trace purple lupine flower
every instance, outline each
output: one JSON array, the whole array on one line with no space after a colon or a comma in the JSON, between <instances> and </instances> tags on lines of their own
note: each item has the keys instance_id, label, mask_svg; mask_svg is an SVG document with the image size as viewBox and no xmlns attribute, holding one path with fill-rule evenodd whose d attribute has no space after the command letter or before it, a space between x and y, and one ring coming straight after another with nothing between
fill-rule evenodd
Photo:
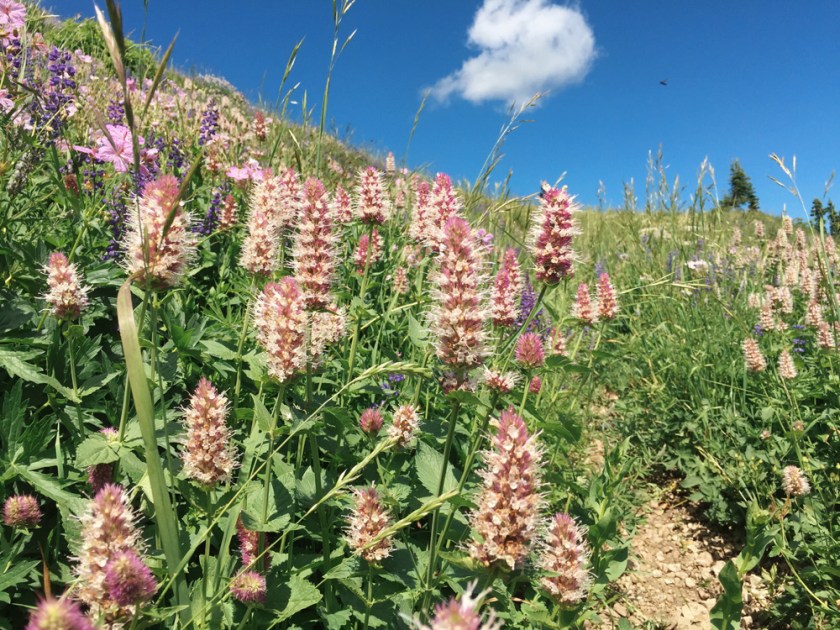
<instances>
[{"instance_id":1,"label":"purple lupine flower","mask_svg":"<svg viewBox=\"0 0 840 630\"><path fill-rule=\"evenodd\" d=\"M107 116L109 121L114 124L123 124L125 115L123 103L118 98L112 98L109 103L106 109Z\"/></svg>"},{"instance_id":2,"label":"purple lupine flower","mask_svg":"<svg viewBox=\"0 0 840 630\"><path fill-rule=\"evenodd\" d=\"M198 144L202 147L215 137L219 127L218 120L219 113L215 101L211 100L206 109L202 112Z\"/></svg>"},{"instance_id":3,"label":"purple lupine flower","mask_svg":"<svg viewBox=\"0 0 840 630\"><path fill-rule=\"evenodd\" d=\"M537 297L529 278L526 277L520 300L520 312L515 323L515 327L519 328L523 325L535 306ZM551 320L541 307L531 320L525 331L526 332L535 332L544 337L550 328L551 324Z\"/></svg>"},{"instance_id":4,"label":"purple lupine flower","mask_svg":"<svg viewBox=\"0 0 840 630\"><path fill-rule=\"evenodd\" d=\"M192 227L193 231L203 236L208 236L213 233L218 225L219 219L219 214L223 199L227 191L227 187L220 187L215 189L206 213L202 219Z\"/></svg>"}]
</instances>

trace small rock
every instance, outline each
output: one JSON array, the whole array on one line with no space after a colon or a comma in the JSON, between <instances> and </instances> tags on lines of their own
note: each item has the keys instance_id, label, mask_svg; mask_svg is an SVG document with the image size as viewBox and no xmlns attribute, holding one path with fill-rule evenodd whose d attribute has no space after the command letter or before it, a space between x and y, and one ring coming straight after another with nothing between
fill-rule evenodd
<instances>
[{"instance_id":1,"label":"small rock","mask_svg":"<svg viewBox=\"0 0 840 630\"><path fill-rule=\"evenodd\" d=\"M622 617L627 617L628 613L627 608L621 603L617 603L613 606L613 610Z\"/></svg>"},{"instance_id":2,"label":"small rock","mask_svg":"<svg viewBox=\"0 0 840 630\"><path fill-rule=\"evenodd\" d=\"M684 580L686 587L691 588L695 588L697 584L696 580L690 577L685 577Z\"/></svg>"},{"instance_id":3,"label":"small rock","mask_svg":"<svg viewBox=\"0 0 840 630\"><path fill-rule=\"evenodd\" d=\"M666 578L663 580L665 584L669 585L674 584L674 580L670 578Z\"/></svg>"},{"instance_id":4,"label":"small rock","mask_svg":"<svg viewBox=\"0 0 840 630\"><path fill-rule=\"evenodd\" d=\"M655 578L659 578L663 575L661 570L657 569L656 569L651 572L651 576Z\"/></svg>"},{"instance_id":5,"label":"small rock","mask_svg":"<svg viewBox=\"0 0 840 630\"><path fill-rule=\"evenodd\" d=\"M703 603L707 610L711 610L714 606L716 603L716 599L712 597L705 600Z\"/></svg>"},{"instance_id":6,"label":"small rock","mask_svg":"<svg viewBox=\"0 0 840 630\"><path fill-rule=\"evenodd\" d=\"M714 561L712 556L708 551L703 551L698 554L695 561L697 566L704 567L711 567Z\"/></svg>"}]
</instances>

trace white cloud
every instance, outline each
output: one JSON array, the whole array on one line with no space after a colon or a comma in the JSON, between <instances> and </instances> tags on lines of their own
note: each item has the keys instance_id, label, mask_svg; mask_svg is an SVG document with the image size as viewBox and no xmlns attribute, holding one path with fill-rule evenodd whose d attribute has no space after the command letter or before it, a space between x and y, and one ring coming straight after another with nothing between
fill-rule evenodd
<instances>
[{"instance_id":1,"label":"white cloud","mask_svg":"<svg viewBox=\"0 0 840 630\"><path fill-rule=\"evenodd\" d=\"M484 0L468 32L468 43L479 50L477 54L464 62L460 69L438 81L430 91L440 101L456 94L475 104L490 100L515 101L521 104L527 101L537 92L546 92L582 80L587 73L596 55L594 34L580 11L576 8L556 5L547 0Z\"/></svg>"}]
</instances>

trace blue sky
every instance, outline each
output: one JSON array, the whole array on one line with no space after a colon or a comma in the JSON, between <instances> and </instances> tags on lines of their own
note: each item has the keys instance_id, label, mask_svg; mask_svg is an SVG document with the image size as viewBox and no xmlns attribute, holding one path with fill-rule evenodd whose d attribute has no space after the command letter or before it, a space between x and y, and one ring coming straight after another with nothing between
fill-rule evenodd
<instances>
[{"instance_id":1,"label":"blue sky","mask_svg":"<svg viewBox=\"0 0 840 630\"><path fill-rule=\"evenodd\" d=\"M784 204L794 217L802 214L794 197L768 178L786 178L768 156L775 151L789 163L797 155L797 182L806 202L823 195L825 182L840 165L840 3L830 0L796 3L771 0L680 2L666 1L560 3L545 0L359 0L346 15L339 35L358 31L336 64L327 117L342 134L350 130L353 143L384 153L391 149L401 161L423 90L433 88L407 156L407 165L474 182L505 120L509 101L540 89L551 89L504 146L505 157L491 181L500 181L512 170L511 188L515 194L532 194L542 178L553 182L566 171L565 184L586 204L597 205L599 181L604 183L608 205L621 205L624 183L634 178L637 198L643 203L647 155L661 144L670 182L679 174L686 200L695 189L699 166L707 155L714 168L721 196L726 192L730 162L737 157L755 185L763 211L779 214ZM148 0L146 38L163 47L180 31L173 58L178 68L222 75L254 101L260 96L273 103L288 55L297 41L305 38L289 83L301 83L294 98L320 105L332 39L332 5L329 0L227 1ZM144 0L123 0L124 25L139 39L144 23ZM91 0L44 0L60 17L94 14ZM827 195L840 201L840 193L832 189Z\"/></svg>"}]
</instances>

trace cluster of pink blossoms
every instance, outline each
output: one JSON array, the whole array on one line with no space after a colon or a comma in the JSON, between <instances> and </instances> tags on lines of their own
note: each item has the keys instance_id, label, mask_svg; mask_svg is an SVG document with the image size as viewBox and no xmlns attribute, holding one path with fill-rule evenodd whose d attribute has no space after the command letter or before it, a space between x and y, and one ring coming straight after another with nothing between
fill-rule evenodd
<instances>
[{"instance_id":1,"label":"cluster of pink blossoms","mask_svg":"<svg viewBox=\"0 0 840 630\"><path fill-rule=\"evenodd\" d=\"M50 304L52 314L59 319L66 320L77 319L88 305L87 288L81 284L76 266L68 261L67 257L63 253L55 252L50 255L48 264L45 268L47 275L48 292L45 297L46 301Z\"/></svg>"},{"instance_id":2,"label":"cluster of pink blossoms","mask_svg":"<svg viewBox=\"0 0 840 630\"><path fill-rule=\"evenodd\" d=\"M280 383L284 382L305 366L305 342L307 318L302 293L296 279L286 276L277 283L268 283L258 297L254 311L254 323L257 330L257 340L268 356L268 374Z\"/></svg>"},{"instance_id":3,"label":"cluster of pink blossoms","mask_svg":"<svg viewBox=\"0 0 840 630\"><path fill-rule=\"evenodd\" d=\"M579 233L572 216L574 209L572 198L568 197L565 187L561 189L551 188L541 196L541 209L531 236L535 275L536 279L548 285L554 285L573 275L575 253L572 247L573 237Z\"/></svg>"},{"instance_id":4,"label":"cluster of pink blossoms","mask_svg":"<svg viewBox=\"0 0 840 630\"><path fill-rule=\"evenodd\" d=\"M308 308L322 308L328 306L331 300L330 291L337 264L335 247L339 236L333 231L333 219L325 186L318 180L310 177L304 185L304 203L297 222L297 233L293 249L294 266L295 276L304 293L304 299Z\"/></svg>"},{"instance_id":5,"label":"cluster of pink blossoms","mask_svg":"<svg viewBox=\"0 0 840 630\"><path fill-rule=\"evenodd\" d=\"M229 481L236 464L236 453L231 441L231 434L226 422L226 417L229 405L228 399L223 393L219 393L209 380L202 376L190 400L190 405L184 412L184 420L187 430L187 438L182 456L184 464L184 475L208 488Z\"/></svg>"},{"instance_id":6,"label":"cluster of pink blossoms","mask_svg":"<svg viewBox=\"0 0 840 630\"><path fill-rule=\"evenodd\" d=\"M393 544L390 538L386 537L369 546L368 545L391 524L387 510L383 506L375 487L359 488L354 491L355 507L349 516L346 534L346 539L350 548L368 562L373 563L379 563L390 555L393 548Z\"/></svg>"},{"instance_id":7,"label":"cluster of pink blossoms","mask_svg":"<svg viewBox=\"0 0 840 630\"><path fill-rule=\"evenodd\" d=\"M501 264L495 278L491 298L491 316L496 326L509 327L514 325L520 313L520 307L519 303L523 288L522 276L517 256L516 249L508 248L505 253Z\"/></svg>"},{"instance_id":8,"label":"cluster of pink blossoms","mask_svg":"<svg viewBox=\"0 0 840 630\"><path fill-rule=\"evenodd\" d=\"M93 614L111 620L130 618L135 612L137 606L149 600L157 590L157 583L139 554L142 544L139 532L135 524L135 517L123 488L119 485L107 484L92 499L86 513L81 517L82 531L82 543L75 571L78 581L74 594L88 606Z\"/></svg>"},{"instance_id":9,"label":"cluster of pink blossoms","mask_svg":"<svg viewBox=\"0 0 840 630\"><path fill-rule=\"evenodd\" d=\"M175 286L183 276L196 247L196 236L190 229L190 217L177 203L180 182L173 176L167 175L146 184L141 197L131 206L125 238L125 262L128 272L141 283L147 279L157 288L169 288ZM164 227L174 211L168 230L164 234Z\"/></svg>"}]
</instances>

